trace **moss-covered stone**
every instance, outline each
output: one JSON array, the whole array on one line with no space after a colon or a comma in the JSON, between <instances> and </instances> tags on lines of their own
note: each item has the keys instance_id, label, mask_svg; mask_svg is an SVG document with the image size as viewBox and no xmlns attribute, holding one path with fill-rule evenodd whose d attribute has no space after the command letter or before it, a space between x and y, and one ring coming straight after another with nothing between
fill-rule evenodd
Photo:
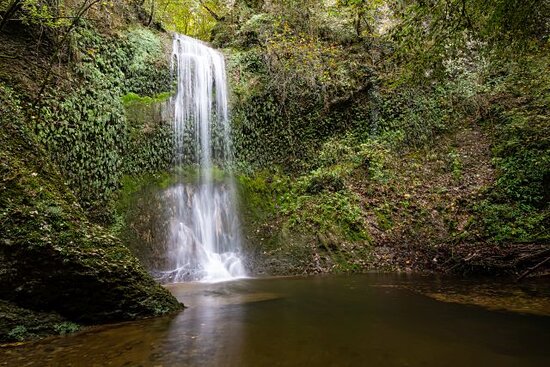
<instances>
[{"instance_id":1,"label":"moss-covered stone","mask_svg":"<svg viewBox=\"0 0 550 367\"><path fill-rule=\"evenodd\" d=\"M130 93L122 97L125 113L128 136L123 162L122 173L129 175L141 175L166 170L171 166L173 159L173 133L171 123L172 110L169 101L170 93L162 93L151 97L138 95L134 93Z\"/></svg>"},{"instance_id":2,"label":"moss-covered stone","mask_svg":"<svg viewBox=\"0 0 550 367\"><path fill-rule=\"evenodd\" d=\"M183 307L169 292L153 281L129 250L105 229L89 222L74 196L66 187L61 177L42 150L35 142L18 102L8 88L0 86L0 206L0 298L27 309L59 314L64 320L86 323L126 320L165 314L179 310ZM40 317L16 330L8 330L11 324L1 330L4 339L16 339L25 335L25 330L34 330L44 323L44 318Z\"/></svg>"},{"instance_id":3,"label":"moss-covered stone","mask_svg":"<svg viewBox=\"0 0 550 367\"><path fill-rule=\"evenodd\" d=\"M0 300L0 343L19 342L25 340L37 338L53 334L65 334L69 332L74 332L80 330L80 325L69 321L58 314L53 312L44 312L32 310L20 307L12 303Z\"/></svg>"}]
</instances>

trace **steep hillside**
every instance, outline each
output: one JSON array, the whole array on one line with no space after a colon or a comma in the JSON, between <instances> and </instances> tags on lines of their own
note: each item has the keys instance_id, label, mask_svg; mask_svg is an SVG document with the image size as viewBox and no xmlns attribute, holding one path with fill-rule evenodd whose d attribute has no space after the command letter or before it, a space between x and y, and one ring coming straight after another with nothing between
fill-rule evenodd
<instances>
[{"instance_id":1,"label":"steep hillside","mask_svg":"<svg viewBox=\"0 0 550 367\"><path fill-rule=\"evenodd\" d=\"M441 2L396 4L385 2L303 2L281 1L237 2L212 31L214 44L227 49L232 73L235 130L242 173L243 202L251 251L257 253L255 269L268 273L299 273L393 269L406 269L518 275L535 270L544 274L549 262L549 212L548 79L544 69L548 62L547 30L544 14L548 3L511 3L495 0L482 9L474 2L450 1L447 8Z\"/></svg>"}]
</instances>

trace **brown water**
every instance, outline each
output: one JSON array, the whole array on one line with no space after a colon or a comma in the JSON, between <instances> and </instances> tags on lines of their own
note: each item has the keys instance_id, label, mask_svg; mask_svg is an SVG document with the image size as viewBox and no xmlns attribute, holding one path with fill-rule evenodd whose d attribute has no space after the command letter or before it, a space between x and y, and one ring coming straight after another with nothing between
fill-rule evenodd
<instances>
[{"instance_id":1,"label":"brown water","mask_svg":"<svg viewBox=\"0 0 550 367\"><path fill-rule=\"evenodd\" d=\"M544 366L550 366L550 321L549 286L545 283L525 286L392 275L334 276L333 277L249 279L217 284L190 283L170 286L170 290L189 307L176 316L91 329L72 336L53 338L18 347L0 348L0 365L5 366ZM518 302L522 313L496 310L513 306ZM463 304L469 300L487 307ZM450 299L439 300L442 294L451 294Z\"/></svg>"}]
</instances>

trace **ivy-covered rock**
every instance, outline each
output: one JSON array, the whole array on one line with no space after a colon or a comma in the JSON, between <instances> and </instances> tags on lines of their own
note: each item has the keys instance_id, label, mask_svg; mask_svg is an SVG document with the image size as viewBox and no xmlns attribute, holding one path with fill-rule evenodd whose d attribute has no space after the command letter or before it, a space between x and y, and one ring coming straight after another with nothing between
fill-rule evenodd
<instances>
[{"instance_id":1,"label":"ivy-covered rock","mask_svg":"<svg viewBox=\"0 0 550 367\"><path fill-rule=\"evenodd\" d=\"M31 114L36 124L37 137L61 172L79 202L88 212L88 216L96 222L107 223L113 219L109 204L120 187L120 180L125 173L162 170L171 159L170 153L172 141L169 129L160 115L152 110L157 101L166 100L173 90L169 62L169 36L138 27L126 29L117 35L104 35L90 25L83 25L74 31L73 38L78 59L76 64L66 66L70 83L53 84L47 89ZM136 119L136 106L148 107L140 119Z\"/></svg>"},{"instance_id":2,"label":"ivy-covered rock","mask_svg":"<svg viewBox=\"0 0 550 367\"><path fill-rule=\"evenodd\" d=\"M8 88L0 87L0 216L0 298L26 309L57 313L66 320L82 323L90 323L125 320L161 315L179 310L183 307L169 292L153 281L135 258L121 242L101 227L90 223L77 201L43 151L35 142L18 102ZM19 328L20 334L29 329L29 325ZM3 329L0 332L16 332ZM40 318L35 322L42 323Z\"/></svg>"}]
</instances>

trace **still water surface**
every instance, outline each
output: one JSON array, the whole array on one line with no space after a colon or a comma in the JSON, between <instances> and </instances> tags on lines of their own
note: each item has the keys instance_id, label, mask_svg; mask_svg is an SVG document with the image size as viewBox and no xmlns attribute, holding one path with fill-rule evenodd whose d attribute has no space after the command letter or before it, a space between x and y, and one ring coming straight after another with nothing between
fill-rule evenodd
<instances>
[{"instance_id":1,"label":"still water surface","mask_svg":"<svg viewBox=\"0 0 550 367\"><path fill-rule=\"evenodd\" d=\"M0 348L0 365L5 366L320 366L550 366L550 296L548 284L529 286L519 290L524 297L517 296L518 286L501 284L393 275L334 276L333 277L246 279L216 284L190 283L169 286L174 295L189 307L176 316L90 329L75 335L48 339L18 347ZM480 288L484 294L481 298L492 310L481 306L453 303L456 297L443 302L440 294L473 294L474 303ZM517 305L522 313L495 309ZM509 287L504 303L498 295ZM439 294L437 299L425 295Z\"/></svg>"}]
</instances>

